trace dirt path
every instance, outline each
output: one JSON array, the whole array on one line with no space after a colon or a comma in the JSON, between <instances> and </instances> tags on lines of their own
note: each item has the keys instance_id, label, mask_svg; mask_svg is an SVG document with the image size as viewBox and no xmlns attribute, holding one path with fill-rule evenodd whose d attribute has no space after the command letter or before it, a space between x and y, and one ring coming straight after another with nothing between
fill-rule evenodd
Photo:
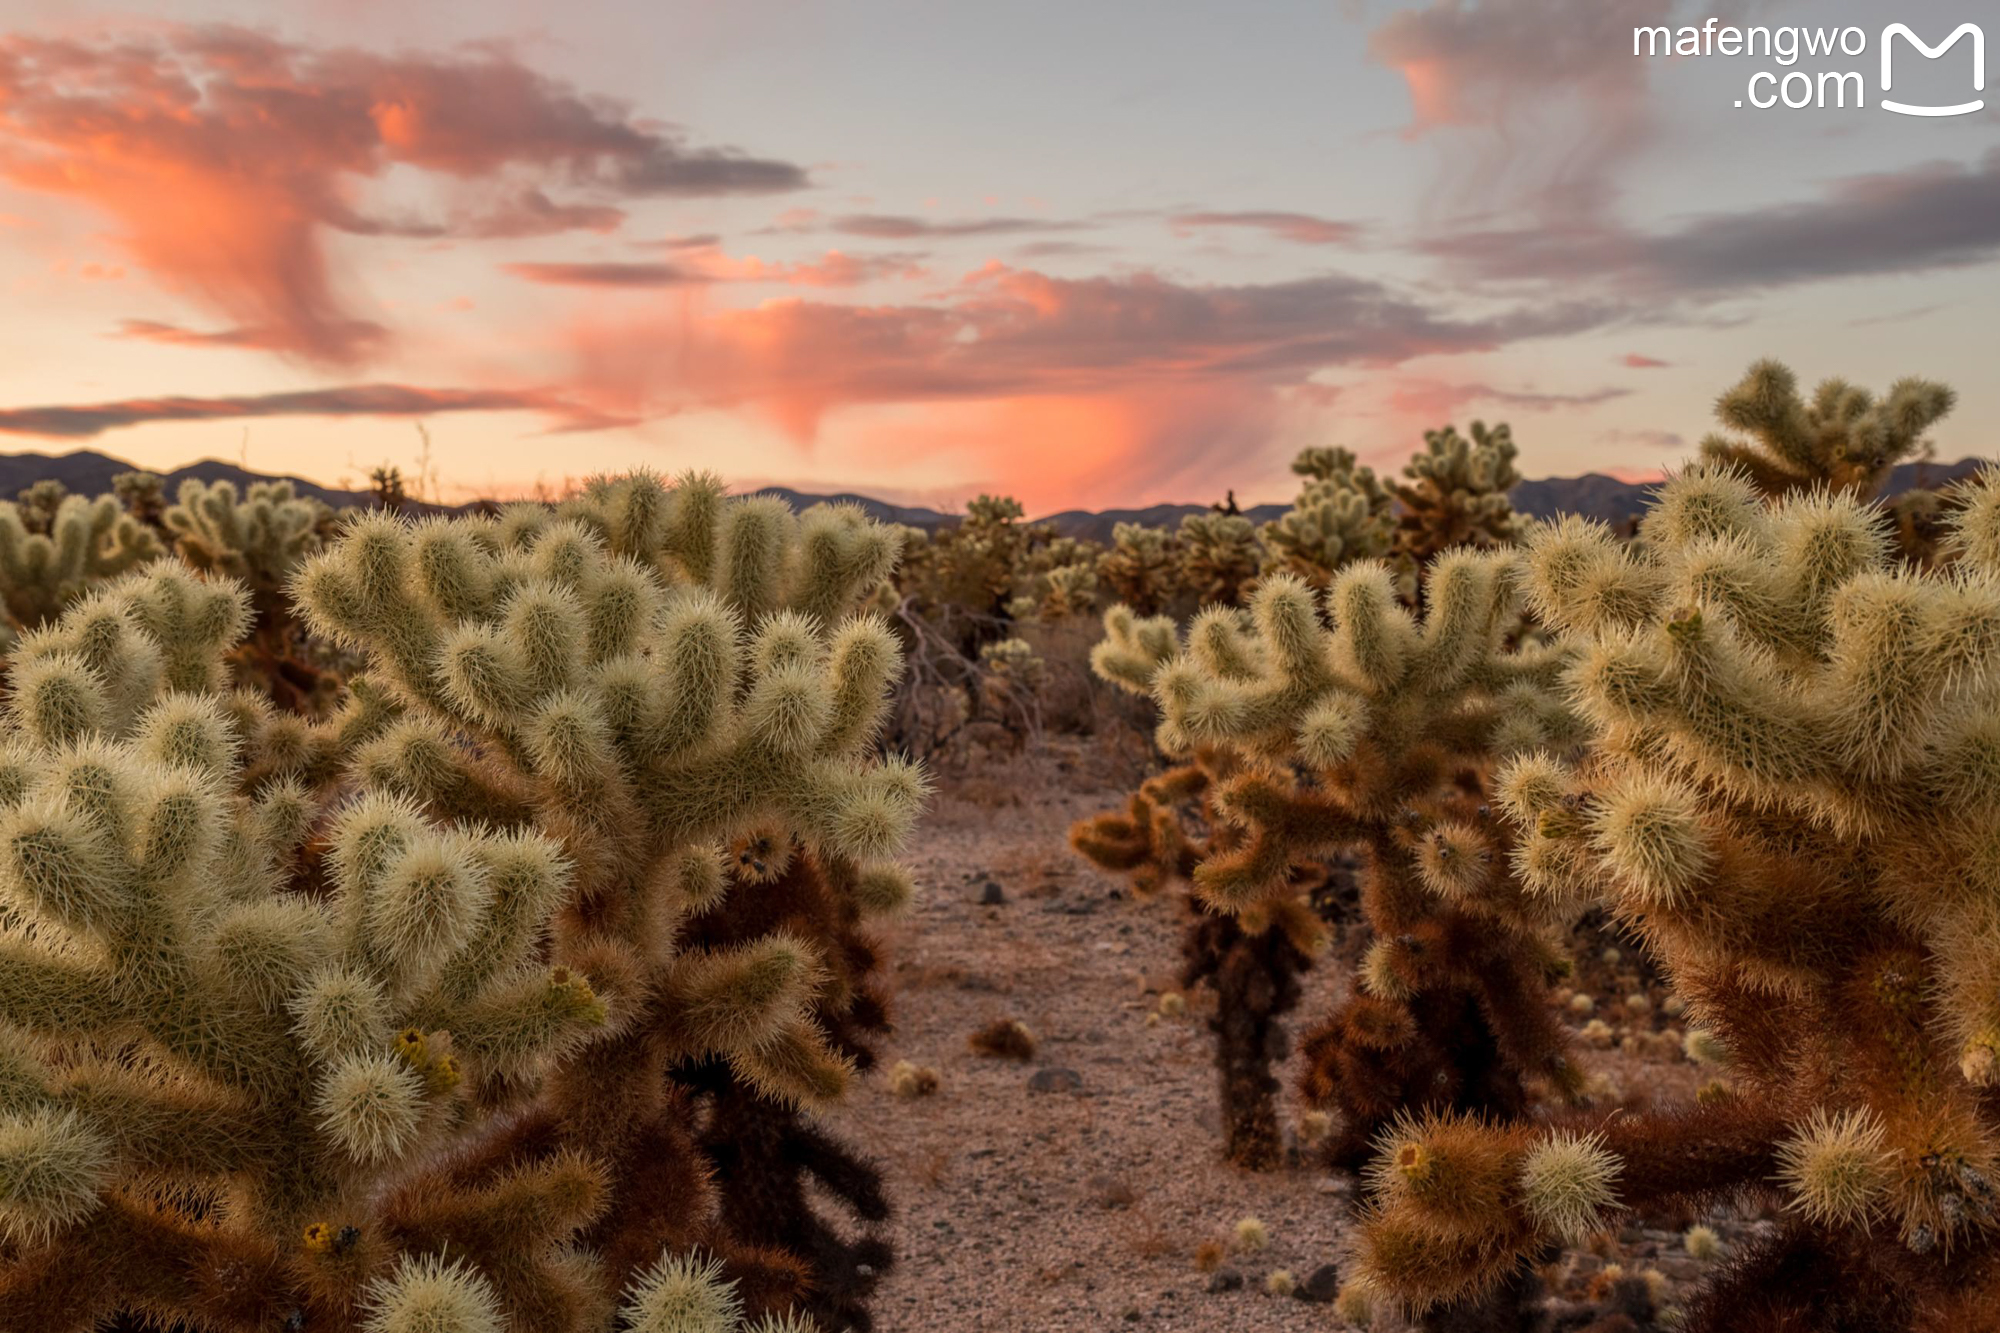
<instances>
[{"instance_id":1,"label":"dirt path","mask_svg":"<svg viewBox=\"0 0 2000 1333\"><path fill-rule=\"evenodd\" d=\"M876 1301L881 1333L1103 1330L1253 1330L1339 1327L1326 1308L1266 1293L1267 1274L1282 1267L1301 1279L1334 1260L1342 1205L1332 1181L1310 1167L1256 1175L1220 1163L1210 1037L1200 1012L1147 1025L1161 989L1172 988L1181 927L1172 900L1137 902L1069 851L1063 838L1073 819L1123 802L1122 790L1077 791L1078 779L1052 781L1045 761L1023 762L950 789L924 825L912 857L925 897L886 937L898 1029L884 1051L884 1068L903 1058L938 1070L942 1086L933 1097L898 1099L872 1076L839 1119L841 1131L883 1162L899 1210L895 1238L900 1261ZM1240 1289L1216 1292L1192 1259L1202 1241L1226 1239L1246 1215L1265 1222L1271 1243L1259 1254L1232 1253L1224 1265L1244 1279ZM972 1055L967 1035L995 1019L1022 1019L1040 1039L1035 1059L1024 1064ZM1326 965L1311 973L1301 1014L1320 1012L1340 978ZM1068 1083L1064 1069L1081 1081L1073 1090L1032 1091L1031 1079ZM1005 901L982 907L989 880Z\"/></svg>"}]
</instances>

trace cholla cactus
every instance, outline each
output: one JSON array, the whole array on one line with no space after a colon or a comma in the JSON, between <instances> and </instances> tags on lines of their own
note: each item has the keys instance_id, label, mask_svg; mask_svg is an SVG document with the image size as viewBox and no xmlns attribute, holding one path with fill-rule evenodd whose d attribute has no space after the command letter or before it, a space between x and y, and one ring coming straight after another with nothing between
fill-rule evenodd
<instances>
[{"instance_id":1,"label":"cholla cactus","mask_svg":"<svg viewBox=\"0 0 2000 1333\"><path fill-rule=\"evenodd\" d=\"M1339 568L1356 561L1378 558L1390 551L1393 531L1393 498L1368 467L1359 465L1354 455L1345 449L1314 448L1300 452L1291 469L1306 480L1290 511L1261 530L1266 552L1264 571L1290 573L1314 588L1326 588Z\"/></svg>"},{"instance_id":2,"label":"cholla cactus","mask_svg":"<svg viewBox=\"0 0 2000 1333\"><path fill-rule=\"evenodd\" d=\"M772 1256L804 1222L784 1210L711 1213L717 1198L707 1179L726 1153L731 1182L748 1193L795 1187L802 1168L845 1183L864 1222L877 1215L873 1169L846 1156L793 1111L836 1101L861 1059L844 1033L865 1030L852 925L907 900L909 879L886 861L911 825L926 785L914 766L867 757L899 659L894 636L874 617L837 619L881 581L896 557L895 534L839 509L796 515L771 499L726 500L712 478L690 478L670 489L645 476L595 486L558 513L515 507L494 518L404 522L378 512L361 518L298 576L299 601L316 630L362 653L409 714L358 757L369 787L414 801L438 818L544 832L574 863L572 899L558 918L550 955L602 996L608 1019L602 1038L555 1072L539 1099L496 1133L485 1160L503 1164L561 1149L601 1164L609 1180L605 1215L583 1237L617 1288L668 1249L715 1248L759 1310L803 1300L834 1323L848 1319L887 1261L879 1246ZM713 1143L699 1141L690 1097L714 1101ZM792 1140L815 1135L820 1156L796 1152ZM731 1118L759 1105L754 1125Z\"/></svg>"},{"instance_id":3,"label":"cholla cactus","mask_svg":"<svg viewBox=\"0 0 2000 1333\"><path fill-rule=\"evenodd\" d=\"M247 613L241 591L166 569L110 586L25 643L14 660L0 752L0 1297L8 1326L82 1333L116 1311L213 1333L380 1323L379 1285L397 1262L427 1265L446 1249L477 1264L490 1303L518 1315L601 1308L588 1268L566 1244L604 1198L602 1171L577 1157L524 1164L479 1195L457 1194L455 1226L396 1194L397 1179L462 1136L480 1084L501 1077L525 1088L603 1021L603 1006L578 975L538 960L535 949L567 887L561 849L532 833L432 828L408 803L377 795L346 804L323 828L330 870L323 894L296 892L292 855L316 813L306 790L289 779L252 783L247 766L271 744L216 686Z\"/></svg>"},{"instance_id":4,"label":"cholla cactus","mask_svg":"<svg viewBox=\"0 0 2000 1333\"><path fill-rule=\"evenodd\" d=\"M1869 500L1878 494L1895 464L1919 455L1925 447L1925 432L1954 408L1957 394L1945 385L1913 378L1897 381L1883 399L1837 378L1820 383L1809 402L1802 397L1794 372L1774 360L1757 361L1740 382L1717 399L1716 412L1722 423L1750 437L1747 441L1713 434L1700 443L1704 459L1737 468L1762 492L1773 497L1821 486Z\"/></svg>"},{"instance_id":5,"label":"cholla cactus","mask_svg":"<svg viewBox=\"0 0 2000 1333\"><path fill-rule=\"evenodd\" d=\"M1127 814L1078 826L1071 842L1099 863L1136 869L1146 885L1186 876L1203 905L1257 936L1275 927L1305 950L1315 932L1298 898L1302 884L1339 851L1363 853L1369 868L1361 904L1377 939L1361 976L1365 986L1306 1042L1308 1100L1343 1113L1327 1151L1335 1163L1354 1163L1378 1127L1408 1107L1451 1107L1511 1115L1525 1108L1532 1084L1575 1095L1581 1081L1541 995L1558 958L1545 932L1572 911L1569 902L1529 900L1508 870L1508 838L1478 800L1480 771L1497 755L1571 739L1575 726L1552 690L1561 659L1547 650L1507 650L1501 644L1514 607L1514 571L1503 556L1454 551L1434 565L1428 621L1401 610L1387 566L1374 561L1341 570L1323 601L1335 628L1322 627L1312 590L1288 575L1268 579L1253 598L1248 627L1238 612L1204 611L1179 645L1170 625L1113 613L1095 665L1107 680L1147 689L1161 706L1160 746L1195 762L1153 781ZM1193 843L1165 807L1192 794L1209 803L1212 842Z\"/></svg>"},{"instance_id":6,"label":"cholla cactus","mask_svg":"<svg viewBox=\"0 0 2000 1333\"><path fill-rule=\"evenodd\" d=\"M1421 570L1446 549L1464 546L1490 548L1510 544L1516 538L1516 518L1507 494L1522 479L1513 465L1517 450L1506 423L1489 430L1483 422L1474 421L1469 440L1451 426L1425 432L1425 448L1403 468L1404 480L1388 486L1400 504L1395 533L1395 549Z\"/></svg>"},{"instance_id":7,"label":"cholla cactus","mask_svg":"<svg viewBox=\"0 0 2000 1333\"><path fill-rule=\"evenodd\" d=\"M1408 1107L1449 1107L1514 1115L1537 1084L1574 1096L1582 1083L1543 995L1558 956L1545 931L1574 911L1571 900L1533 900L1509 871L1506 833L1480 802L1480 775L1491 760L1531 745L1565 743L1575 726L1552 688L1562 659L1552 651L1503 646L1513 615L1515 570L1505 556L1455 551L1433 567L1428 618L1420 622L1398 604L1389 569L1376 561L1344 569L1323 598L1333 629L1321 625L1313 591L1289 576L1267 579L1253 600L1248 628L1238 613L1215 609L1196 618L1182 647L1167 624L1107 616L1110 643L1096 658L1101 673L1130 687L1144 678L1162 711L1161 746L1196 761L1144 790L1128 815L1078 826L1072 841L1100 863L1136 868L1147 883L1185 875L1208 910L1233 917L1253 936L1276 927L1304 949L1315 930L1299 896L1302 879L1343 849L1366 857L1363 909L1376 938L1362 973L1364 987L1308 1039L1307 1100L1340 1109L1344 1121L1327 1145L1332 1161L1353 1164L1375 1130ZM1192 845L1162 805L1186 792L1201 792L1213 813L1211 843Z\"/></svg>"},{"instance_id":8,"label":"cholla cactus","mask_svg":"<svg viewBox=\"0 0 2000 1333\"><path fill-rule=\"evenodd\" d=\"M1181 552L1175 538L1163 529L1132 523L1117 523L1114 528L1112 548L1099 557L1096 574L1112 596L1141 615L1155 615L1167 610L1179 593Z\"/></svg>"},{"instance_id":9,"label":"cholla cactus","mask_svg":"<svg viewBox=\"0 0 2000 1333\"><path fill-rule=\"evenodd\" d=\"M223 573L245 584L257 601L279 598L303 560L319 547L318 531L327 506L296 494L291 481L254 482L242 496L227 479L210 485L191 478L179 487L176 503L165 511L162 522L175 536L178 555L198 571Z\"/></svg>"},{"instance_id":10,"label":"cholla cactus","mask_svg":"<svg viewBox=\"0 0 2000 1333\"><path fill-rule=\"evenodd\" d=\"M113 476L113 494L125 512L156 532L164 532L164 514L168 505L163 477L144 471L129 471Z\"/></svg>"},{"instance_id":11,"label":"cholla cactus","mask_svg":"<svg viewBox=\"0 0 2000 1333\"><path fill-rule=\"evenodd\" d=\"M0 599L4 599L7 616L14 629L31 629L55 618L63 608L95 584L106 581L164 553L157 535L134 517L123 512L114 496L104 495L92 500L76 496L63 497L46 515L37 504L24 507L0 501Z\"/></svg>"},{"instance_id":12,"label":"cholla cactus","mask_svg":"<svg viewBox=\"0 0 2000 1333\"><path fill-rule=\"evenodd\" d=\"M53 531L56 516L70 493L62 481L52 478L44 478L19 491L16 502L24 525L32 533L47 535Z\"/></svg>"},{"instance_id":13,"label":"cholla cactus","mask_svg":"<svg viewBox=\"0 0 2000 1333\"><path fill-rule=\"evenodd\" d=\"M334 686L333 678L306 662L286 592L290 580L308 555L319 549L331 512L321 502L297 495L290 481L256 482L240 497L234 484L225 480L210 485L193 478L180 485L177 503L165 511L163 521L181 558L195 569L236 578L249 590L255 621L254 633L237 657L279 703L301 713L315 710Z\"/></svg>"},{"instance_id":14,"label":"cholla cactus","mask_svg":"<svg viewBox=\"0 0 2000 1333\"><path fill-rule=\"evenodd\" d=\"M1636 552L1580 519L1545 528L1530 544L1531 602L1576 648L1569 683L1598 737L1581 765L1535 753L1517 758L1500 781L1502 804L1523 833L1517 859L1531 892L1555 898L1597 891L1650 941L1695 1021L1728 1048L1734 1092L1666 1115L1576 1116L1549 1129L1494 1130L1446 1121L1415 1128L1390 1150L1453 1175L1433 1194L1389 1183L1367 1228L1367 1264L1378 1286L1418 1303L1489 1284L1559 1234L1547 1179L1524 1168L1533 1156L1587 1141L1599 1213L1781 1190L1788 1220L1775 1236L1750 1246L1696 1308L1694 1328L1858 1327L1940 1331L1989 1323L2000 1206L2000 1124L1992 1092L2000 1079L2000 787L1993 764L2000 710L2000 475L1982 476L1950 523L1960 567L1945 575L1895 565L1880 518L1853 492L1795 492L1768 508L1748 475L1711 465L1676 476L1661 492Z\"/></svg>"},{"instance_id":15,"label":"cholla cactus","mask_svg":"<svg viewBox=\"0 0 2000 1333\"><path fill-rule=\"evenodd\" d=\"M1098 571L1102 548L1094 542L1058 535L1042 525L1038 525L1017 576L1017 593L1008 606L1013 619L1057 622L1091 614L1098 605Z\"/></svg>"},{"instance_id":16,"label":"cholla cactus","mask_svg":"<svg viewBox=\"0 0 2000 1333\"><path fill-rule=\"evenodd\" d=\"M1197 607L1212 605L1240 606L1257 574L1263 556L1254 525L1240 514L1211 512L1186 515L1182 521L1178 538L1181 551L1181 578Z\"/></svg>"}]
</instances>

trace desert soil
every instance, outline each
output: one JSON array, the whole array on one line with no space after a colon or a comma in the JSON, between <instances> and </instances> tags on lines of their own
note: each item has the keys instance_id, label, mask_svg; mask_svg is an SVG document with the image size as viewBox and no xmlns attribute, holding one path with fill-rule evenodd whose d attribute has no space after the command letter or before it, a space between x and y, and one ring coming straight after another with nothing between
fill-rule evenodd
<instances>
[{"instance_id":1,"label":"desert soil","mask_svg":"<svg viewBox=\"0 0 2000 1333\"><path fill-rule=\"evenodd\" d=\"M1302 1285L1326 1264L1344 1271L1349 1188L1307 1160L1271 1173L1249 1173L1222 1162L1205 994L1189 995L1186 1015L1147 1022L1163 991L1174 989L1182 921L1172 898L1135 901L1119 878L1098 872L1068 850L1064 835L1074 819L1121 804L1138 772L1131 759L1080 751L985 763L974 777L947 777L911 856L924 896L884 937L897 1028L882 1050L882 1071L903 1059L938 1071L939 1090L916 1099L893 1096L881 1071L865 1080L836 1121L838 1131L883 1165L897 1209L892 1236L899 1259L875 1300L880 1333L1063 1333L1114 1328L1242 1331L1346 1328L1328 1305L1268 1293L1269 1274L1285 1269ZM1701 1273L1679 1248L1679 1232L1631 1229L1601 1255L1570 1255L1565 1278L1576 1287L1609 1257L1662 1270L1669 1294ZM997 1019L1020 1019L1039 1040L1026 1063L973 1055L967 1036ZM1330 960L1310 972L1292 1030L1336 1001L1351 979ZM1229 1243L1241 1218L1261 1220L1270 1242L1254 1254ZM1617 1051L1589 1053L1593 1064L1630 1080L1634 1061ZM1196 1249L1210 1241L1230 1244L1220 1271L1201 1271ZM1686 1093L1697 1081L1686 1064L1664 1076ZM1280 1111L1291 1135L1300 1110L1286 1097ZM1403 1326L1380 1315L1378 1333ZM1729 1235L1742 1224L1715 1218Z\"/></svg>"}]
</instances>

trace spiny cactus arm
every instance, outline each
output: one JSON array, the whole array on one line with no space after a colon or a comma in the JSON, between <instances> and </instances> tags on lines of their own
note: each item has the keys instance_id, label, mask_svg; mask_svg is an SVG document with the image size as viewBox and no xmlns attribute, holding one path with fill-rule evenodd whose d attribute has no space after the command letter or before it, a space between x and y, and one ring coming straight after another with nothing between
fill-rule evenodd
<instances>
[{"instance_id":1,"label":"spiny cactus arm","mask_svg":"<svg viewBox=\"0 0 2000 1333\"><path fill-rule=\"evenodd\" d=\"M408 717L392 724L353 752L352 772L369 789L408 797L440 817L462 822L481 820L500 827L514 827L530 820L533 810L526 793L493 766L480 763L475 755L456 743L428 717Z\"/></svg>"},{"instance_id":2,"label":"spiny cactus arm","mask_svg":"<svg viewBox=\"0 0 2000 1333\"><path fill-rule=\"evenodd\" d=\"M1157 670L1179 651L1178 635L1173 620L1164 616L1141 618L1122 602L1104 613L1105 638L1093 647L1090 656L1091 668L1100 678L1130 693L1150 695Z\"/></svg>"},{"instance_id":3,"label":"spiny cactus arm","mask_svg":"<svg viewBox=\"0 0 2000 1333\"><path fill-rule=\"evenodd\" d=\"M1250 832L1243 845L1206 857L1193 873L1197 893L1221 911L1242 911L1263 899L1291 895L1290 871L1295 866L1365 839L1368 831L1340 799L1318 790L1303 788L1273 773L1251 770L1230 778L1218 788L1214 802L1219 815Z\"/></svg>"},{"instance_id":4,"label":"spiny cactus arm","mask_svg":"<svg viewBox=\"0 0 2000 1333\"><path fill-rule=\"evenodd\" d=\"M1336 690L1335 662L1319 624L1312 593L1302 581L1282 575L1264 580L1252 603L1255 647L1243 643L1223 615L1200 616L1190 632L1188 658L1155 675L1155 690L1164 722L1196 743L1225 744L1283 753L1304 729L1336 746L1354 723L1355 701Z\"/></svg>"},{"instance_id":5,"label":"spiny cactus arm","mask_svg":"<svg viewBox=\"0 0 2000 1333\"><path fill-rule=\"evenodd\" d=\"M17 1258L0 1267L0 1297L11 1320L53 1333L89 1333L120 1308L141 1309L162 1319L187 1321L190 1326L244 1333L260 1328L278 1328L300 1311L285 1271L285 1256L271 1242L202 1224L180 1223L137 1202L112 1196L87 1229L23 1247Z\"/></svg>"},{"instance_id":6,"label":"spiny cactus arm","mask_svg":"<svg viewBox=\"0 0 2000 1333\"><path fill-rule=\"evenodd\" d=\"M1543 1127L1483 1125L1468 1117L1440 1116L1403 1120L1386 1133L1368 1173L1371 1197L1359 1244L1362 1271L1379 1293L1418 1311L1464 1297L1497 1283L1547 1244L1573 1244L1627 1210L1647 1213L1679 1205L1698 1206L1748 1190L1759 1190L1774 1177L1785 1117L1733 1097L1681 1112L1641 1115L1571 1112Z\"/></svg>"},{"instance_id":7,"label":"spiny cactus arm","mask_svg":"<svg viewBox=\"0 0 2000 1333\"><path fill-rule=\"evenodd\" d=\"M1211 773L1203 762L1189 762L1148 780L1131 798L1125 813L1109 812L1078 821L1069 832L1071 848L1104 869L1129 873L1135 891L1144 896L1174 881L1188 882L1207 849L1188 837L1181 810L1199 800L1211 785Z\"/></svg>"},{"instance_id":8,"label":"spiny cactus arm","mask_svg":"<svg viewBox=\"0 0 2000 1333\"><path fill-rule=\"evenodd\" d=\"M611 1306L599 1266L570 1246L570 1239L602 1216L610 1195L602 1167L578 1153L559 1149L551 1158L507 1168L490 1180L455 1180L443 1189L432 1179L397 1187L383 1203L383 1225L390 1234L408 1239L410 1250L458 1255L465 1269L489 1284L496 1304L522 1326L558 1333L588 1333L609 1326ZM313 1256L335 1278L339 1264L330 1256ZM355 1289L349 1299L359 1302L365 1294Z\"/></svg>"},{"instance_id":9,"label":"spiny cactus arm","mask_svg":"<svg viewBox=\"0 0 2000 1333\"><path fill-rule=\"evenodd\" d=\"M901 529L873 522L855 505L816 505L799 516L797 545L799 554L794 586L787 600L792 609L829 624L851 611L864 593L892 573L901 555L902 543Z\"/></svg>"},{"instance_id":10,"label":"spiny cactus arm","mask_svg":"<svg viewBox=\"0 0 2000 1333\"><path fill-rule=\"evenodd\" d=\"M82 961L56 957L38 943L9 931L0 933L0 1022L36 1034L66 1034L94 1028L98 1024L115 1025L127 1017L112 979Z\"/></svg>"}]
</instances>

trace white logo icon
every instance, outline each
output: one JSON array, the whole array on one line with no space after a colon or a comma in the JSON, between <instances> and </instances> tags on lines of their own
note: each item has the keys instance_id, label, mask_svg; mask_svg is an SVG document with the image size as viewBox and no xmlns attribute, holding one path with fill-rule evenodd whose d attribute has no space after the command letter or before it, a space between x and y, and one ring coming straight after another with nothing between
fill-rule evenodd
<instances>
[{"instance_id":1,"label":"white logo icon","mask_svg":"<svg viewBox=\"0 0 2000 1333\"><path fill-rule=\"evenodd\" d=\"M1968 21L1952 32L1948 38L1934 47L1927 43L1905 24L1897 22L1884 30L1882 41L1882 65L1881 86L1884 93L1892 91L1893 42L1899 36L1905 38L1927 58L1938 59L1968 34L1972 36L1974 89L1983 93L1985 84L1985 47L1983 29ZM1906 115L1929 117L1948 117L1978 112L1984 108L1983 98L1947 107L1909 105L1884 98L1879 104L1883 109Z\"/></svg>"}]
</instances>

